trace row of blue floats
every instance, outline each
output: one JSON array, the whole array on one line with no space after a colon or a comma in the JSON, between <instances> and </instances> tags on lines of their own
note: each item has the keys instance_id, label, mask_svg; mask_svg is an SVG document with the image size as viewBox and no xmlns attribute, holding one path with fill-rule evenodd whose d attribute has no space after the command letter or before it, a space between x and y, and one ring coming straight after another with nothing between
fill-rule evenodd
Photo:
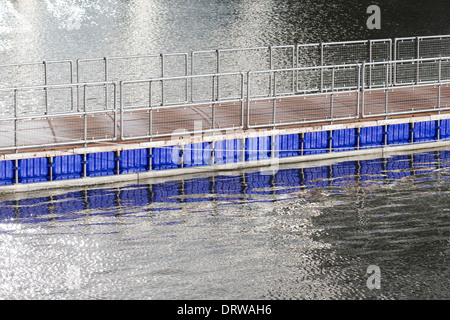
<instances>
[{"instance_id":1,"label":"row of blue floats","mask_svg":"<svg viewBox=\"0 0 450 320\"><path fill-rule=\"evenodd\" d=\"M48 158L23 159L16 162L11 160L0 161L0 185L9 185L15 183L28 183L81 178L86 175L90 177L141 172L152 170L164 170L183 167L189 167L210 165L214 155L214 163L219 164L268 159L272 157L287 157L332 152L348 151L357 149L376 148L386 144L393 145L430 141L450 138L450 119L446 120L432 121L359 128L312 132L301 134L292 134L273 137L267 136L263 137L247 138L245 143L238 139L234 140L219 141L214 143L206 142L192 144L181 147L177 146L158 148L131 150L125 150L118 153L114 152L94 153L85 155L71 155ZM272 156L273 149L276 153Z\"/></svg>"},{"instance_id":2,"label":"row of blue floats","mask_svg":"<svg viewBox=\"0 0 450 320\"><path fill-rule=\"evenodd\" d=\"M50 213L60 215L57 219L69 219L78 212L88 209L92 210L92 214L113 215L118 214L116 209L119 204L128 208L127 212L133 212L131 208L136 207L136 212L176 210L176 206L161 206L147 207L153 203L173 203L171 204L205 201L224 201L223 204L241 202L246 194L245 201L270 201L272 200L262 200L256 195L267 194L284 194L293 192L301 189L312 189L328 187L343 188L341 187L376 183L389 183L398 179L413 176L419 181L427 178L426 172L431 172L437 168L450 167L450 151L435 151L410 155L397 155L391 158L340 162L326 166L306 168L297 168L278 170L274 175L268 175L258 171L233 176L221 175L215 176L163 182L149 185L131 185L126 187L83 190L57 195L0 202L0 221L11 221L17 218L32 218L34 222L44 219L55 219L45 216Z\"/></svg>"}]
</instances>

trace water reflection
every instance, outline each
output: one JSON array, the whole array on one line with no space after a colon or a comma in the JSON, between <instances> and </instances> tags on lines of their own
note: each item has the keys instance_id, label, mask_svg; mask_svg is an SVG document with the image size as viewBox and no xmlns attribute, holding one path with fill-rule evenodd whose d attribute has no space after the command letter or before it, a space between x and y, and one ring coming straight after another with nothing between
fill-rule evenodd
<instances>
[{"instance_id":1,"label":"water reflection","mask_svg":"<svg viewBox=\"0 0 450 320\"><path fill-rule=\"evenodd\" d=\"M266 299L449 298L448 288L444 285L448 272L449 237L448 210L450 151L440 151L392 156L388 158L338 162L334 161L317 167L290 166L270 175L263 171L251 170L230 175L220 174L144 184L39 193L34 196L2 195L0 207L0 294L2 298L72 299L77 298L134 299L204 299L261 298ZM382 290L370 291L366 285L368 265L379 265L382 271Z\"/></svg>"},{"instance_id":2,"label":"water reflection","mask_svg":"<svg viewBox=\"0 0 450 320\"><path fill-rule=\"evenodd\" d=\"M276 201L278 195L287 195L303 191L329 187L336 193L347 188L363 188L367 187L397 185L398 181L410 176L414 182L424 182L430 180L431 186L436 179L435 175L427 177L427 173L439 173L450 165L450 151L437 151L432 152L408 155L397 155L387 158L340 162L325 166L285 169L278 171L273 175L258 171L233 176L227 175L221 175L183 180L170 181L145 185L75 191L66 194L16 200L1 201L0 216L2 221L38 222L48 218L53 219L70 219L72 215L86 210L103 212L117 208L144 208L149 211L159 211L167 208L151 207L155 203L174 204L180 204L199 202L216 202L220 205L227 205L231 203L257 201ZM446 176L438 176L445 181Z\"/></svg>"}]
</instances>

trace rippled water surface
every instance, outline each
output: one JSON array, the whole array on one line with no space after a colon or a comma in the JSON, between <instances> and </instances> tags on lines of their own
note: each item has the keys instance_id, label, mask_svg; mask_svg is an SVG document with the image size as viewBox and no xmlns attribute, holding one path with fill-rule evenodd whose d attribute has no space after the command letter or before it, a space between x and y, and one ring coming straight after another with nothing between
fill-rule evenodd
<instances>
[{"instance_id":1,"label":"rippled water surface","mask_svg":"<svg viewBox=\"0 0 450 320\"><path fill-rule=\"evenodd\" d=\"M363 298L386 299L450 299L449 284L450 231L449 206L450 150L440 150L426 153L401 155L392 158L323 163L311 167L293 166L270 173L258 170L192 177L168 181L151 181L137 185L117 185L12 195L0 194L0 299L356 299ZM76 0L0 0L0 63L70 59L211 49L424 35L450 34L449 1L377 1L382 10L382 30L368 30L366 9L373 1L189 0L114 0L98 1ZM380 289L367 289L368 266L380 267L381 277Z\"/></svg>"},{"instance_id":2,"label":"rippled water surface","mask_svg":"<svg viewBox=\"0 0 450 320\"><path fill-rule=\"evenodd\" d=\"M284 167L272 172L255 170L163 181L151 181L147 184L35 193L27 195L2 195L3 200L0 204L0 298L91 299L250 299L449 299L450 295L448 283L450 248L449 198L450 190L450 151L441 150L413 155L398 155L387 158L324 163L317 167ZM381 272L381 289L367 289L367 267L377 265Z\"/></svg>"}]
</instances>

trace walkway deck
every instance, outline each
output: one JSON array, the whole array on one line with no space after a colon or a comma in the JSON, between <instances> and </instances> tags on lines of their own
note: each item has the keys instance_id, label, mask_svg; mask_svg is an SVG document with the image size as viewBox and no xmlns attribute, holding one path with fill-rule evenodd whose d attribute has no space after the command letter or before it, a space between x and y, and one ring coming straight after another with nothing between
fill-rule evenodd
<instances>
[{"instance_id":1,"label":"walkway deck","mask_svg":"<svg viewBox=\"0 0 450 320\"><path fill-rule=\"evenodd\" d=\"M68 116L44 119L20 120L17 124L17 136L14 137L14 122L8 122L1 125L0 146L6 146L17 139L17 145L35 145L62 144L72 141L83 140L85 133L88 140L99 139L112 139L116 131L117 137L116 141L98 142L97 145L128 143L149 139L133 139L133 137L156 135L158 140L169 140L175 132L215 129L236 127L243 120L243 130L261 125L266 128L274 128L272 121L275 113L275 123L278 128L310 126L311 122L322 124L362 121L368 119L382 119L408 117L415 115L438 114L438 102L441 108L440 114L450 112L450 84L439 86L425 86L414 88L398 88L387 90L388 104L386 104L386 89L365 92L333 93L333 108L330 107L331 94L309 95L294 97L277 98L274 110L274 99L250 100L248 113L246 101L242 106L241 102L216 104L212 115L213 107L209 105L178 107L151 112L145 111L128 111L123 113L123 128L121 128L120 111L115 118L113 112L85 116ZM44 148L29 148L25 151L48 149L52 147L48 146ZM124 140L118 134L122 129ZM152 130L150 133L150 116L152 121ZM440 90L439 102L437 91Z\"/></svg>"}]
</instances>

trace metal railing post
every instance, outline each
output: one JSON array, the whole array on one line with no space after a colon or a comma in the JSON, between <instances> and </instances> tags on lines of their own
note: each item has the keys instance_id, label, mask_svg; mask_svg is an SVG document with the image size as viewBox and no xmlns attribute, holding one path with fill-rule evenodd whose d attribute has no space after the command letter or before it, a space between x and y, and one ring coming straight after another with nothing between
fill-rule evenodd
<instances>
[{"instance_id":1,"label":"metal railing post","mask_svg":"<svg viewBox=\"0 0 450 320\"><path fill-rule=\"evenodd\" d=\"M18 115L18 89L15 89L14 92L14 146L17 153L18 149L17 151L18 144L18 119L17 121Z\"/></svg>"},{"instance_id":2,"label":"metal railing post","mask_svg":"<svg viewBox=\"0 0 450 320\"><path fill-rule=\"evenodd\" d=\"M362 62L361 67L361 116L364 117L365 115L364 105L365 101L365 64L366 63Z\"/></svg>"},{"instance_id":3,"label":"metal railing post","mask_svg":"<svg viewBox=\"0 0 450 320\"><path fill-rule=\"evenodd\" d=\"M333 105L334 87L335 73L335 69L336 68L332 67L331 88L330 101L330 120L333 121L334 112L333 111Z\"/></svg>"},{"instance_id":4,"label":"metal railing post","mask_svg":"<svg viewBox=\"0 0 450 320\"><path fill-rule=\"evenodd\" d=\"M416 64L417 62L416 69L416 84L419 84L419 65L420 53L420 48L419 41L420 43L419 37L416 37Z\"/></svg>"},{"instance_id":5,"label":"metal railing post","mask_svg":"<svg viewBox=\"0 0 450 320\"><path fill-rule=\"evenodd\" d=\"M153 116L152 97L152 82L150 79L149 84L149 131L150 141L152 141L153 131Z\"/></svg>"},{"instance_id":6,"label":"metal railing post","mask_svg":"<svg viewBox=\"0 0 450 320\"><path fill-rule=\"evenodd\" d=\"M442 65L442 57L440 57L438 65L438 95L437 104L438 112L440 115L441 107L441 89Z\"/></svg>"},{"instance_id":7,"label":"metal railing post","mask_svg":"<svg viewBox=\"0 0 450 320\"><path fill-rule=\"evenodd\" d=\"M324 78L323 80L324 74L323 70L324 60L324 44L322 43L321 42L319 48L320 52L320 61L321 71L320 82L321 80L320 87L320 91L323 92L323 88Z\"/></svg>"},{"instance_id":8,"label":"metal railing post","mask_svg":"<svg viewBox=\"0 0 450 320\"><path fill-rule=\"evenodd\" d=\"M46 87L48 85L48 66L47 61L43 61L44 67L44 83ZM48 89L47 87L44 88L45 96L45 114L47 114L49 113L48 106Z\"/></svg>"},{"instance_id":9,"label":"metal railing post","mask_svg":"<svg viewBox=\"0 0 450 320\"><path fill-rule=\"evenodd\" d=\"M119 89L120 91L120 140L123 140L124 138L124 118L123 114L124 104L124 88L125 82L121 80Z\"/></svg>"},{"instance_id":10,"label":"metal railing post","mask_svg":"<svg viewBox=\"0 0 450 320\"><path fill-rule=\"evenodd\" d=\"M250 126L250 90L250 79L251 79L250 75L251 71L247 71L247 111L246 128L248 129Z\"/></svg>"},{"instance_id":11,"label":"metal railing post","mask_svg":"<svg viewBox=\"0 0 450 320\"><path fill-rule=\"evenodd\" d=\"M277 92L276 88L277 74L275 70L273 73L273 108L272 113L273 111L272 118L272 125L275 129L276 123L276 98Z\"/></svg>"}]
</instances>

